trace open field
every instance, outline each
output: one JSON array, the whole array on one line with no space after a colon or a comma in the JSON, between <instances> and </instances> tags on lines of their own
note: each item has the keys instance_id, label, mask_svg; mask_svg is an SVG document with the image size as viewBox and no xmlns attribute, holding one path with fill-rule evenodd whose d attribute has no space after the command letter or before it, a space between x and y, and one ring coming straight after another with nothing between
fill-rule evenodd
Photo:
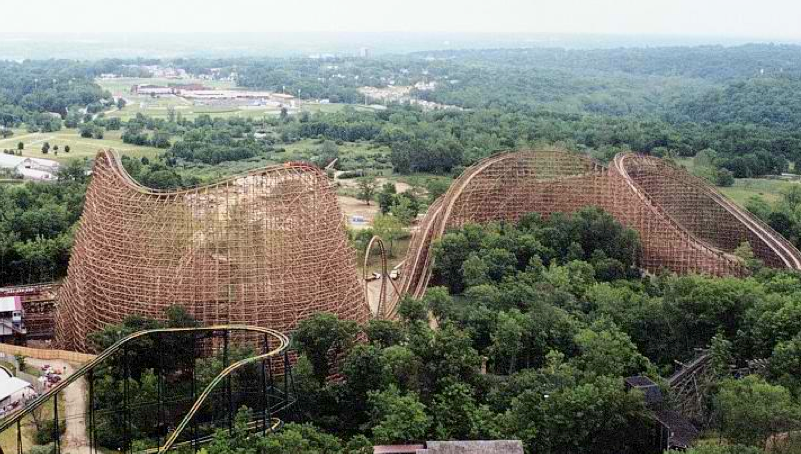
<instances>
[{"instance_id":1,"label":"open field","mask_svg":"<svg viewBox=\"0 0 801 454\"><path fill-rule=\"evenodd\" d=\"M224 106L206 105L194 102L175 95L162 95L153 97L148 95L136 95L129 93L132 85L148 84L159 85L196 83L217 89L231 89L236 88L234 83L226 81L218 81L194 79L134 78L119 78L115 79L96 79L97 83L103 88L109 91L116 97L124 97L128 104L123 110L108 113L107 117L116 117L126 120L133 118L139 113L152 117L166 118L171 107L184 118L191 119L204 114L222 117L234 116L248 118L258 118L267 115L276 115L280 114L280 108L273 106ZM345 104L328 104L304 103L302 109L313 113L318 112L337 112L349 105ZM372 110L367 106L352 106L361 110Z\"/></svg>"},{"instance_id":2,"label":"open field","mask_svg":"<svg viewBox=\"0 0 801 454\"><path fill-rule=\"evenodd\" d=\"M100 149L112 148L124 155L135 157L147 156L152 157L158 154L161 150L151 147L131 145L123 143L121 139L121 131L106 131L103 140L81 138L77 129L63 129L57 132L43 133L28 133L22 129L17 129L12 137L0 140L0 149L16 149L19 141L24 143L23 156L52 159L61 162L76 158L93 158ZM51 145L51 151L46 155L41 152L41 148L45 141ZM52 147L57 145L59 149L58 156L52 151ZM70 153L64 153L63 149L67 145L71 148Z\"/></svg>"},{"instance_id":3,"label":"open field","mask_svg":"<svg viewBox=\"0 0 801 454\"><path fill-rule=\"evenodd\" d=\"M751 197L756 196L760 197L769 203L773 203L781 199L782 193L791 186L801 184L796 181L792 181L773 179L761 179L752 178L748 179L736 179L735 184L731 187L721 187L717 189L740 205L744 206Z\"/></svg>"},{"instance_id":4,"label":"open field","mask_svg":"<svg viewBox=\"0 0 801 454\"><path fill-rule=\"evenodd\" d=\"M734 185L730 187L716 187L719 191L731 199L739 205L744 206L751 197L760 197L769 203L773 203L781 199L782 194L785 190L793 185L801 184L801 182L776 179L762 178L744 178L740 179L735 179ZM683 158L675 160L681 165L692 171L694 167L693 158Z\"/></svg>"}]
</instances>

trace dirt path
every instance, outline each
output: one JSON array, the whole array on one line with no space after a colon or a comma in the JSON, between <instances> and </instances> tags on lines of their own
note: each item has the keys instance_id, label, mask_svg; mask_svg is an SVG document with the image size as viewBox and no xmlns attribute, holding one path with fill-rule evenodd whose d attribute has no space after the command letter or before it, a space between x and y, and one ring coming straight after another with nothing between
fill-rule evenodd
<instances>
[{"instance_id":1,"label":"dirt path","mask_svg":"<svg viewBox=\"0 0 801 454\"><path fill-rule=\"evenodd\" d=\"M82 376L63 390L64 395L66 428L62 444L62 453L90 454L89 441L86 434L86 424L85 415L87 407L86 400L86 381ZM75 372L76 366L61 360L44 360L28 357L26 362L37 367L48 365L58 369L63 369L67 371L66 376Z\"/></svg>"},{"instance_id":2,"label":"dirt path","mask_svg":"<svg viewBox=\"0 0 801 454\"><path fill-rule=\"evenodd\" d=\"M381 279L371 281L367 283L367 295L368 301L371 311L374 316L378 315L378 306L380 293ZM386 301L388 302L392 300L396 295L395 289L391 282L387 280L387 292Z\"/></svg>"}]
</instances>

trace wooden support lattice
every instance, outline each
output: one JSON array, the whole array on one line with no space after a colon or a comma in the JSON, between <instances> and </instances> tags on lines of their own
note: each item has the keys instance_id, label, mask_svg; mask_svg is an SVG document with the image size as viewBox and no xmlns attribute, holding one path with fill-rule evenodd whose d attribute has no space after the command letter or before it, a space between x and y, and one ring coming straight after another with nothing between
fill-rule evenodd
<instances>
[{"instance_id":1,"label":"wooden support lattice","mask_svg":"<svg viewBox=\"0 0 801 454\"><path fill-rule=\"evenodd\" d=\"M97 156L65 283L59 295L56 322L56 339L59 347L87 351L86 335L110 323L118 323L131 313L163 320L166 307L179 303L204 324L249 324L288 332L294 329L299 321L316 312L331 312L343 318L365 323L369 316L364 294L335 194L325 174L315 167L297 163L274 166L208 186L173 192L159 192L140 186L126 174L115 152L101 152Z\"/></svg>"}]
</instances>

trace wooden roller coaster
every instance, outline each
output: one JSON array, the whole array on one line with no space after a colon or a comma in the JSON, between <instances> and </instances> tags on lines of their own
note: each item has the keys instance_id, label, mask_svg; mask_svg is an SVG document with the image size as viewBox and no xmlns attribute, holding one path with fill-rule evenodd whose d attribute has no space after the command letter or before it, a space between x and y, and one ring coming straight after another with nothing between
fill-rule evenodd
<instances>
[{"instance_id":1,"label":"wooden roller coaster","mask_svg":"<svg viewBox=\"0 0 801 454\"><path fill-rule=\"evenodd\" d=\"M326 175L313 165L294 163L269 167L207 186L171 192L158 191L140 186L126 173L116 152L102 151L97 156L66 279L59 294L56 321L56 342L61 348L87 351L86 335L134 314L161 320L167 307L179 303L203 324L249 324L290 332L301 320L316 312L328 312L363 324L370 316L356 268L356 258L349 244L336 196Z\"/></svg>"},{"instance_id":2,"label":"wooden roller coaster","mask_svg":"<svg viewBox=\"0 0 801 454\"><path fill-rule=\"evenodd\" d=\"M316 312L327 312L362 323L370 317L366 286L357 276L355 259L331 183L320 169L299 162L261 169L208 186L165 193L140 186L124 171L118 155L108 151L98 154L66 281L59 294L55 331L59 347L87 351L86 335L133 314L162 319L165 308L178 303L204 324L250 324L290 332L299 321ZM801 269L801 253L787 240L701 180L658 158L630 153L619 154L608 167L582 155L557 151L522 151L494 155L467 169L440 199L432 204L412 239L404 264L400 286L389 280L384 262L375 313L379 317L395 317L400 296L422 297L432 276L431 244L448 230L469 222L514 221L526 213L572 212L587 206L599 206L639 233L642 245L639 265L652 273L664 269L679 273L695 272L716 275L746 275L745 263L732 252L747 241L757 257L769 266ZM370 241L367 256L376 247L383 252L382 241ZM392 282L394 293L389 298L387 282Z\"/></svg>"},{"instance_id":3,"label":"wooden roller coaster","mask_svg":"<svg viewBox=\"0 0 801 454\"><path fill-rule=\"evenodd\" d=\"M470 222L515 221L526 213L538 212L546 216L556 212L570 213L587 206L597 206L612 214L622 224L638 232L642 243L640 266L653 272L665 269L678 273L694 272L715 275L745 275L747 271L742 260L733 255L734 249L748 241L756 256L768 266L801 269L801 253L782 236L728 199L706 183L683 170L655 157L629 153L617 154L611 166L607 167L583 155L552 151L523 151L494 155L465 170L444 195L432 204L412 240L404 262L403 278L398 294L422 297L431 279L433 258L430 246L448 230ZM386 305L388 317L396 317L398 297Z\"/></svg>"}]
</instances>

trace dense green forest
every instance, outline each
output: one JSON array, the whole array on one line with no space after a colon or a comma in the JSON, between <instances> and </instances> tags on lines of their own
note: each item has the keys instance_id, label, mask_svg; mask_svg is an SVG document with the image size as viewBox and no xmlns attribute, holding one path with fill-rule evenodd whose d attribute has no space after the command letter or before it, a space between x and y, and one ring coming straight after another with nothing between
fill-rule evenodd
<instances>
[{"instance_id":1,"label":"dense green forest","mask_svg":"<svg viewBox=\"0 0 801 454\"><path fill-rule=\"evenodd\" d=\"M754 276L744 279L670 275L642 276L636 266L639 238L602 210L590 208L571 215L555 215L545 219L533 212L513 224L468 225L448 232L436 245L436 283L421 300L403 299L400 308L400 321L374 320L363 326L320 313L300 323L292 341L300 356L293 371L298 398L286 429L266 437L247 437L248 410L241 410L233 437L221 431L208 449L209 453L312 452L353 453L371 445L454 439L521 439L529 453L649 453L655 427L640 392L626 392L622 381L630 375L647 374L667 389L662 379L676 368L675 360L690 361L698 348L711 347L715 384L703 397L707 410L702 427L730 441L731 447L699 448L696 452L755 453L771 436L801 426L801 369L801 323L797 297L801 275L766 269L752 261ZM154 393L157 351L139 351L132 388ZM100 349L126 334L160 324L133 316L120 326L112 325L91 337ZM764 375L734 381L731 370L756 357L768 360ZM110 367L99 389L101 403L119 400L119 379ZM133 423L135 436L142 442L156 438L141 413ZM103 430L99 439L104 447L118 447L122 436L113 430ZM192 322L183 311L172 308L168 316L170 326L186 326ZM211 378L223 365L218 359L205 360L202 377ZM342 380L327 379L337 370ZM431 329L430 313L439 328Z\"/></svg>"},{"instance_id":2,"label":"dense green forest","mask_svg":"<svg viewBox=\"0 0 801 454\"><path fill-rule=\"evenodd\" d=\"M719 185L732 185L735 180L792 171L801 158L800 46L749 45L736 47L717 47L581 50L547 49L474 50L430 52L374 58L291 59L263 58L68 61L56 60L0 63L0 123L6 127L24 127L30 132L72 128L88 139L102 137L105 131L120 131L124 143L164 149L159 158L126 159L126 168L144 184L163 189L195 185L230 172L293 160L310 160L322 166L339 157L337 169L358 174L429 174L454 175L473 162L498 151L556 145L606 161L619 151L634 150L670 158L692 157L704 152L696 173ZM433 83L434 89L412 90L412 97L465 108L428 111L414 105L390 104L385 111L345 108L331 113L287 112L264 118L222 118L204 114L189 120L172 110L165 119L138 114L126 121L105 117L103 111L115 102L93 79L104 73L147 77L146 64L182 68L192 74L211 77L213 71L234 71L240 87L287 91L306 99L325 98L332 102L362 103L358 87ZM345 142L377 151L354 156L337 152ZM790 233L778 213L771 224L783 233ZM52 264L53 278L60 278L63 267ZM317 143L299 154L296 144ZM14 241L5 241L3 250L12 250ZM3 138L13 133L4 128Z\"/></svg>"}]
</instances>

